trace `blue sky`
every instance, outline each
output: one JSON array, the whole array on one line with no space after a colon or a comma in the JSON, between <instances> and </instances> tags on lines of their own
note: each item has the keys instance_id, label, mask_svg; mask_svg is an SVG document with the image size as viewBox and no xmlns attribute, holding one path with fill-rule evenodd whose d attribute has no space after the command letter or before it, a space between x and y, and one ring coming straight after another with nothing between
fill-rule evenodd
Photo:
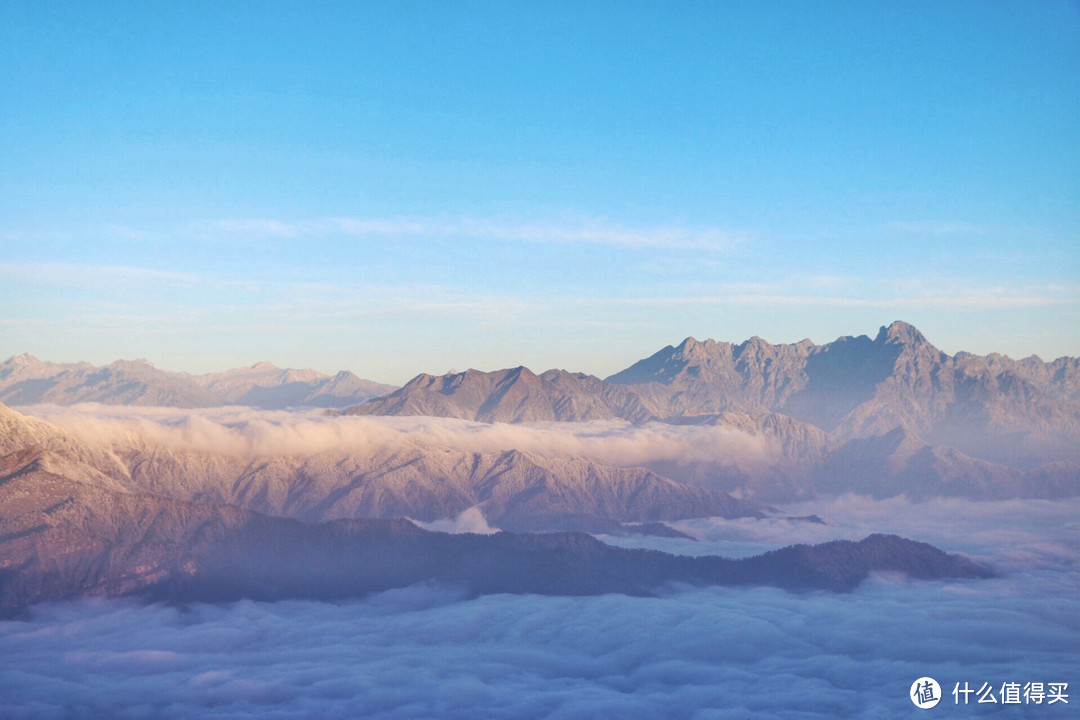
<instances>
[{"instance_id":1,"label":"blue sky","mask_svg":"<svg viewBox=\"0 0 1080 720\"><path fill-rule=\"evenodd\" d=\"M269 360L283 366L346 369L389 383L451 368L560 367L605 375L688 335L738 341L757 334L775 343L869 333L897 318L913 322L942 350L1080 356L1080 6L1076 2L730 3L46 3L2 1L0 45L0 356L25 352L60 361L146 357L163 368L204 372Z\"/></svg>"}]
</instances>

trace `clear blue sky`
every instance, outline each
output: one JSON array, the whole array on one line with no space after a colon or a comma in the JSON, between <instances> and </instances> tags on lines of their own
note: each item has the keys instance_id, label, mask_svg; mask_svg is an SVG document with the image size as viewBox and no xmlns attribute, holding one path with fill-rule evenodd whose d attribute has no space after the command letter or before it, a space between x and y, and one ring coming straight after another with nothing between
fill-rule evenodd
<instances>
[{"instance_id":1,"label":"clear blue sky","mask_svg":"<svg viewBox=\"0 0 1080 720\"><path fill-rule=\"evenodd\" d=\"M1075 2L690 2L50 3L1 1L0 16L0 356L25 352L60 361L147 357L162 368L205 372L262 360L401 383L416 373L525 364L607 374L688 335L738 341L757 334L774 343L868 333L897 318L911 321L943 350L1080 356L1080 6Z\"/></svg>"}]
</instances>

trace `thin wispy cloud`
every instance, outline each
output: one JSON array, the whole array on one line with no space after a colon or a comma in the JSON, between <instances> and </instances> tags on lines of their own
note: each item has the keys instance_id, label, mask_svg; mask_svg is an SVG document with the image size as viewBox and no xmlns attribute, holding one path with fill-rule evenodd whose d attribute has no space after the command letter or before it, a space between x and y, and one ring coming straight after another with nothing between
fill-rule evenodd
<instances>
[{"instance_id":1,"label":"thin wispy cloud","mask_svg":"<svg viewBox=\"0 0 1080 720\"><path fill-rule=\"evenodd\" d=\"M746 241L745 234L714 227L699 228L673 225L638 227L613 224L597 220L561 223L519 222L504 220L469 218L446 219L395 217L333 217L309 221L295 222L261 218L229 218L206 221L192 225L192 229L201 234L254 238L310 238L339 235L358 237L463 238L530 243L583 244L636 248L694 249L717 252L728 251Z\"/></svg>"},{"instance_id":2,"label":"thin wispy cloud","mask_svg":"<svg viewBox=\"0 0 1080 720\"><path fill-rule=\"evenodd\" d=\"M899 232L920 235L932 235L936 236L953 235L969 235L1003 231L1007 228L962 221L948 221L939 220L935 221L900 221L889 224L890 228Z\"/></svg>"},{"instance_id":3,"label":"thin wispy cloud","mask_svg":"<svg viewBox=\"0 0 1080 720\"><path fill-rule=\"evenodd\" d=\"M1057 286L1035 288L981 288L956 292L926 292L904 295L876 296L860 293L842 294L794 293L770 292L765 289L737 292L651 297L619 297L589 300L584 302L606 306L668 308L703 306L808 307L893 310L968 309L1014 309L1080 306L1080 289Z\"/></svg>"},{"instance_id":4,"label":"thin wispy cloud","mask_svg":"<svg viewBox=\"0 0 1080 720\"><path fill-rule=\"evenodd\" d=\"M203 223L197 223L193 227L201 232L216 231L239 235L279 237L294 237L305 234L309 234L316 228L312 226L292 224L270 219L246 218L226 218Z\"/></svg>"},{"instance_id":5,"label":"thin wispy cloud","mask_svg":"<svg viewBox=\"0 0 1080 720\"><path fill-rule=\"evenodd\" d=\"M144 286L155 283L166 283L177 286L190 286L198 284L201 279L193 274L131 266L69 263L26 263L10 262L0 264L0 281L38 285L88 287Z\"/></svg>"},{"instance_id":6,"label":"thin wispy cloud","mask_svg":"<svg viewBox=\"0 0 1080 720\"><path fill-rule=\"evenodd\" d=\"M1046 298L1001 298L955 297L887 300L877 300L842 297L828 297L793 295L719 295L653 298L619 298L597 301L593 303L626 307L670 308L702 306L804 307L871 309L931 309L944 306L955 309L992 307L998 309L1044 307L1054 305L1080 305L1080 301L1057 301Z\"/></svg>"}]
</instances>

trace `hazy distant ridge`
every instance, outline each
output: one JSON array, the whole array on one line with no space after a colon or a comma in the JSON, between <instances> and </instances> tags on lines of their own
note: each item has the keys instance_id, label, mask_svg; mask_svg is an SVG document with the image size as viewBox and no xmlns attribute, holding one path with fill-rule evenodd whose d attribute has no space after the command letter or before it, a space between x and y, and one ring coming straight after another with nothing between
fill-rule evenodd
<instances>
[{"instance_id":1,"label":"hazy distant ridge","mask_svg":"<svg viewBox=\"0 0 1080 720\"><path fill-rule=\"evenodd\" d=\"M391 391L393 386L362 379L347 371L331 376L312 370L282 369L263 361L250 367L197 376L160 370L145 360L117 361L101 368L85 363L54 363L43 361L29 354L12 357L0 364L0 401L10 405L49 403L64 405L86 402L121 405L193 408L240 405L270 409L300 406L345 407Z\"/></svg>"}]
</instances>

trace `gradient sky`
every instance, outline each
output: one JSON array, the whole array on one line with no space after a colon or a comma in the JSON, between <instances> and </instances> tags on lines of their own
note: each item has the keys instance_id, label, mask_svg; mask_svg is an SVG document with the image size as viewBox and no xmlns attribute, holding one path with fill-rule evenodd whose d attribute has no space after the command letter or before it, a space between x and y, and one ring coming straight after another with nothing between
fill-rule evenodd
<instances>
[{"instance_id":1,"label":"gradient sky","mask_svg":"<svg viewBox=\"0 0 1080 720\"><path fill-rule=\"evenodd\" d=\"M689 335L736 341L758 334L773 343L871 333L896 318L913 322L942 350L1080 356L1080 6L1076 2L726 3L599 2L499 3L49 3L0 1L0 357L27 351L56 362L144 357L167 369L206 372L268 359L282 366L343 370L397 384L420 372L527 365L608 374Z\"/></svg>"}]
</instances>

